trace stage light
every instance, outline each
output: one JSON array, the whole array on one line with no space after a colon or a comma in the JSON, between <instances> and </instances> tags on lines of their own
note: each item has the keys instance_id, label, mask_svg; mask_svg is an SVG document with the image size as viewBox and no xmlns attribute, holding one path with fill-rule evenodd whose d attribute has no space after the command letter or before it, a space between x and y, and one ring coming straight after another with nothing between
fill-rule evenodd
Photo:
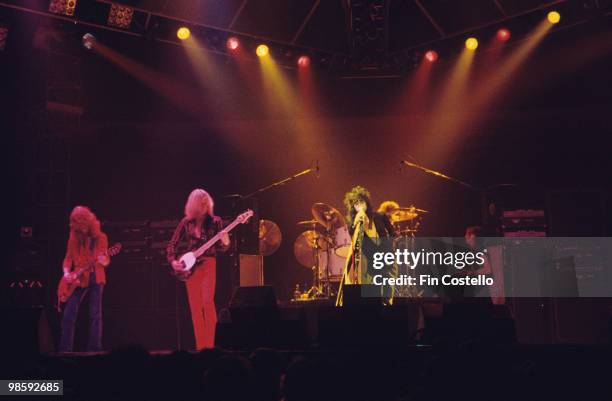
<instances>
[{"instance_id":1,"label":"stage light","mask_svg":"<svg viewBox=\"0 0 612 401\"><path fill-rule=\"evenodd\" d=\"M299 57L297 63L299 67L305 68L309 66L310 64L310 59L308 56L304 55L303 55Z\"/></svg>"},{"instance_id":2,"label":"stage light","mask_svg":"<svg viewBox=\"0 0 612 401\"><path fill-rule=\"evenodd\" d=\"M474 50L477 49L478 45L478 41L476 38L472 37L471 37L467 39L465 43L466 48L470 50Z\"/></svg>"},{"instance_id":3,"label":"stage light","mask_svg":"<svg viewBox=\"0 0 612 401\"><path fill-rule=\"evenodd\" d=\"M129 7L116 4L112 4L108 16L107 23L109 26L113 26L125 29L129 28L131 24L134 12L134 9Z\"/></svg>"},{"instance_id":4,"label":"stage light","mask_svg":"<svg viewBox=\"0 0 612 401\"><path fill-rule=\"evenodd\" d=\"M555 11L550 11L547 15L547 17L548 21L552 24L556 24L560 22L561 16L559 12Z\"/></svg>"},{"instance_id":5,"label":"stage light","mask_svg":"<svg viewBox=\"0 0 612 401\"><path fill-rule=\"evenodd\" d=\"M181 40L185 40L189 38L191 33L190 32L189 28L185 27L180 27L177 31L177 37Z\"/></svg>"},{"instance_id":6,"label":"stage light","mask_svg":"<svg viewBox=\"0 0 612 401\"><path fill-rule=\"evenodd\" d=\"M85 48L89 50L91 50L93 47L96 41L96 39L92 34L88 33L86 33L82 38L82 43Z\"/></svg>"},{"instance_id":7,"label":"stage light","mask_svg":"<svg viewBox=\"0 0 612 401\"><path fill-rule=\"evenodd\" d=\"M269 54L269 50L268 46L262 44L256 47L256 53L259 57L263 57L268 55Z\"/></svg>"},{"instance_id":8,"label":"stage light","mask_svg":"<svg viewBox=\"0 0 612 401\"><path fill-rule=\"evenodd\" d=\"M77 0L51 0L49 4L49 12L56 14L71 16L74 16Z\"/></svg>"},{"instance_id":9,"label":"stage light","mask_svg":"<svg viewBox=\"0 0 612 401\"><path fill-rule=\"evenodd\" d=\"M498 30L496 36L499 41L504 42L508 41L510 39L511 35L509 30L505 28L502 28Z\"/></svg>"},{"instance_id":10,"label":"stage light","mask_svg":"<svg viewBox=\"0 0 612 401\"><path fill-rule=\"evenodd\" d=\"M0 25L0 51L5 50L8 36L9 30L7 26Z\"/></svg>"},{"instance_id":11,"label":"stage light","mask_svg":"<svg viewBox=\"0 0 612 401\"><path fill-rule=\"evenodd\" d=\"M430 50L426 52L424 57L425 57L426 60L431 63L435 62L438 58L438 53L434 50Z\"/></svg>"},{"instance_id":12,"label":"stage light","mask_svg":"<svg viewBox=\"0 0 612 401\"><path fill-rule=\"evenodd\" d=\"M239 40L235 37L231 37L227 39L226 44L227 48L230 50L237 50L240 44Z\"/></svg>"}]
</instances>

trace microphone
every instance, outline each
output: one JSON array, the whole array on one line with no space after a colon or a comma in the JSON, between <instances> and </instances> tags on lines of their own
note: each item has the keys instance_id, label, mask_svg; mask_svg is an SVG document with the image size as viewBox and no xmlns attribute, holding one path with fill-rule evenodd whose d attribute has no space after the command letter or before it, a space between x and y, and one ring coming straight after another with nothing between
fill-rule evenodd
<instances>
[{"instance_id":1,"label":"microphone","mask_svg":"<svg viewBox=\"0 0 612 401\"><path fill-rule=\"evenodd\" d=\"M362 225L365 221L366 215L366 208L364 207L359 207L359 209L355 217L355 219L353 222L353 229L357 224L358 223L362 223Z\"/></svg>"}]
</instances>

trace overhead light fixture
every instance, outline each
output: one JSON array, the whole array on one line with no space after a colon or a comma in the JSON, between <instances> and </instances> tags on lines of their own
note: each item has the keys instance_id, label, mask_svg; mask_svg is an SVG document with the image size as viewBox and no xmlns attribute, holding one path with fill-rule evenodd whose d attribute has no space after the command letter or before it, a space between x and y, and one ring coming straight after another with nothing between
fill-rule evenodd
<instances>
[{"instance_id":1,"label":"overhead light fixture","mask_svg":"<svg viewBox=\"0 0 612 401\"><path fill-rule=\"evenodd\" d=\"M428 50L425 54L424 56L427 61L431 63L435 62L438 58L438 53L434 50Z\"/></svg>"},{"instance_id":2,"label":"overhead light fixture","mask_svg":"<svg viewBox=\"0 0 612 401\"><path fill-rule=\"evenodd\" d=\"M128 29L131 24L134 12L133 8L121 5L116 4L112 4L109 13L107 21L108 25L124 29Z\"/></svg>"},{"instance_id":3,"label":"overhead light fixture","mask_svg":"<svg viewBox=\"0 0 612 401\"><path fill-rule=\"evenodd\" d=\"M465 43L466 48L470 50L476 50L478 46L478 41L475 37L471 37L467 39Z\"/></svg>"},{"instance_id":4,"label":"overhead light fixture","mask_svg":"<svg viewBox=\"0 0 612 401\"><path fill-rule=\"evenodd\" d=\"M269 47L263 44L259 44L261 45L257 46L256 51L257 56L262 57L267 56L269 53Z\"/></svg>"},{"instance_id":5,"label":"overhead light fixture","mask_svg":"<svg viewBox=\"0 0 612 401\"><path fill-rule=\"evenodd\" d=\"M189 28L185 27L180 27L177 31L177 37L181 40L185 40L189 38L191 33L190 32Z\"/></svg>"},{"instance_id":6,"label":"overhead light fixture","mask_svg":"<svg viewBox=\"0 0 612 401\"><path fill-rule=\"evenodd\" d=\"M497 31L496 36L499 41L504 42L508 41L510 39L511 35L509 30L505 28L502 28Z\"/></svg>"},{"instance_id":7,"label":"overhead light fixture","mask_svg":"<svg viewBox=\"0 0 612 401\"><path fill-rule=\"evenodd\" d=\"M559 12L555 11L550 11L547 15L547 17L548 21L552 24L556 24L560 22L561 16Z\"/></svg>"},{"instance_id":8,"label":"overhead light fixture","mask_svg":"<svg viewBox=\"0 0 612 401\"><path fill-rule=\"evenodd\" d=\"M306 56L307 55L303 55L299 57L297 63L299 67L305 68L309 66L310 66L310 57Z\"/></svg>"},{"instance_id":9,"label":"overhead light fixture","mask_svg":"<svg viewBox=\"0 0 612 401\"><path fill-rule=\"evenodd\" d=\"M234 37L229 37L226 42L226 45L229 50L237 50L240 45L238 38Z\"/></svg>"},{"instance_id":10,"label":"overhead light fixture","mask_svg":"<svg viewBox=\"0 0 612 401\"><path fill-rule=\"evenodd\" d=\"M49 12L56 14L64 15L69 16L74 16L77 2L77 0L50 0L49 7Z\"/></svg>"},{"instance_id":11,"label":"overhead light fixture","mask_svg":"<svg viewBox=\"0 0 612 401\"><path fill-rule=\"evenodd\" d=\"M89 50L91 50L95 44L96 43L96 39L92 34L88 33L86 33L82 38L82 43L85 48Z\"/></svg>"}]
</instances>

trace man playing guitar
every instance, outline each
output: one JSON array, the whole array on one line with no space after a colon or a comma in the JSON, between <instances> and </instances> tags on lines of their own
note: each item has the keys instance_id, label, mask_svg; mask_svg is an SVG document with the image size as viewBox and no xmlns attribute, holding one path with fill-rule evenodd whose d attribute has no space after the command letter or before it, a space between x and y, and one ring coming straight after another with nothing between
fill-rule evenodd
<instances>
[{"instance_id":1,"label":"man playing guitar","mask_svg":"<svg viewBox=\"0 0 612 401\"><path fill-rule=\"evenodd\" d=\"M73 348L75 325L80 304L87 293L90 293L89 306L89 339L87 347L88 351L102 351L102 301L103 289L106 282L105 267L109 265L110 260L107 254L108 242L107 236L101 231L100 222L92 211L84 206L76 206L71 212L69 221L70 231L65 258L63 264L64 279L69 283L78 283L78 286L67 299L62 318L61 337L59 348L59 352L71 352ZM75 273L82 270L81 274Z\"/></svg>"},{"instance_id":2,"label":"man playing guitar","mask_svg":"<svg viewBox=\"0 0 612 401\"><path fill-rule=\"evenodd\" d=\"M213 210L214 203L212 198L204 189L194 189L189 195L185 208L185 215L177 227L167 247L167 258L177 276L181 278L185 271L185 265L179 258L178 247L181 242L186 241L189 252L194 250L219 233L221 242L210 248L196 261L196 265L190 270L188 278L185 277L188 298L191 312L195 339L197 349L209 348L214 347L215 332L217 320L217 314L214 300L216 279L216 251L226 251L230 245L229 235L222 228L222 223L220 218L214 215Z\"/></svg>"}]
</instances>

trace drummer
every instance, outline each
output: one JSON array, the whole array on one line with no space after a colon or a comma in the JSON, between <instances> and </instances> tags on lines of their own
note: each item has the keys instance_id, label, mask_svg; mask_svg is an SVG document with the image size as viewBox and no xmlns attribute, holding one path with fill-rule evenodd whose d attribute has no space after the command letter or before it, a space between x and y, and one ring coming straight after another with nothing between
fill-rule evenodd
<instances>
[{"instance_id":1,"label":"drummer","mask_svg":"<svg viewBox=\"0 0 612 401\"><path fill-rule=\"evenodd\" d=\"M381 203L377 211L378 213L387 215L388 217L394 211L400 208L400 204L396 202L391 200L388 200Z\"/></svg>"},{"instance_id":2,"label":"drummer","mask_svg":"<svg viewBox=\"0 0 612 401\"><path fill-rule=\"evenodd\" d=\"M377 209L377 213L385 215L392 221L392 216L393 212L397 211L400 207L399 203L391 200L387 200L382 202ZM394 228L394 236L397 236L401 235L399 225Z\"/></svg>"}]
</instances>

